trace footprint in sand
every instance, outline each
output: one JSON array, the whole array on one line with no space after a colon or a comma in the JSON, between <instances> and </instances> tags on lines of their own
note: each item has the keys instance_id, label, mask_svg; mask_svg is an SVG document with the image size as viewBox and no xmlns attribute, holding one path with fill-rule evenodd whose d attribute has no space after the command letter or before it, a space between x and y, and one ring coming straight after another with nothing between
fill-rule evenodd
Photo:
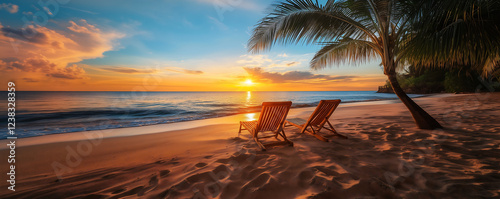
<instances>
[{"instance_id":1,"label":"footprint in sand","mask_svg":"<svg viewBox=\"0 0 500 199\"><path fill-rule=\"evenodd\" d=\"M303 171L298 175L298 185L302 187L304 187L310 184L311 179L315 176L313 171L311 169L307 169Z\"/></svg>"},{"instance_id":2,"label":"footprint in sand","mask_svg":"<svg viewBox=\"0 0 500 199\"><path fill-rule=\"evenodd\" d=\"M166 169L168 170L161 170L160 173L160 177L163 178L167 176L170 172L170 170Z\"/></svg>"},{"instance_id":3,"label":"footprint in sand","mask_svg":"<svg viewBox=\"0 0 500 199\"><path fill-rule=\"evenodd\" d=\"M112 192L112 194L117 194L122 192L126 190L127 189L121 188L119 189L118 189Z\"/></svg>"},{"instance_id":4,"label":"footprint in sand","mask_svg":"<svg viewBox=\"0 0 500 199\"><path fill-rule=\"evenodd\" d=\"M270 174L266 173L263 173L246 184L242 187L240 192L237 198L243 198L243 197L253 193L257 190L265 185L272 179Z\"/></svg>"},{"instance_id":5,"label":"footprint in sand","mask_svg":"<svg viewBox=\"0 0 500 199\"><path fill-rule=\"evenodd\" d=\"M334 180L331 181L323 177L318 176L314 176L310 183L310 185L321 190L332 190L332 188L334 188L338 189L342 188L342 185L341 185L337 182Z\"/></svg>"},{"instance_id":6,"label":"footprint in sand","mask_svg":"<svg viewBox=\"0 0 500 199\"><path fill-rule=\"evenodd\" d=\"M113 173L111 174L106 175L100 178L104 179L109 179L114 177L118 175L119 174Z\"/></svg>"},{"instance_id":7,"label":"footprint in sand","mask_svg":"<svg viewBox=\"0 0 500 199\"><path fill-rule=\"evenodd\" d=\"M257 169L259 168L250 170L250 173L249 171L248 176L249 178L260 175L261 174L267 170L268 169Z\"/></svg>"},{"instance_id":8,"label":"footprint in sand","mask_svg":"<svg viewBox=\"0 0 500 199\"><path fill-rule=\"evenodd\" d=\"M158 177L156 174L155 176L151 177L149 182L149 186L147 187L146 187L140 191L137 195L140 196L144 195L144 194L153 189L156 188L159 182Z\"/></svg>"},{"instance_id":9,"label":"footprint in sand","mask_svg":"<svg viewBox=\"0 0 500 199\"><path fill-rule=\"evenodd\" d=\"M350 183L352 181L359 180L359 177L349 173L344 173L340 174L334 177L335 180L341 183Z\"/></svg>"},{"instance_id":10,"label":"footprint in sand","mask_svg":"<svg viewBox=\"0 0 500 199\"><path fill-rule=\"evenodd\" d=\"M218 166L212 171L219 180L225 179L225 178L229 177L230 173L231 173L231 171L227 166L223 165L220 165Z\"/></svg>"},{"instance_id":11,"label":"footprint in sand","mask_svg":"<svg viewBox=\"0 0 500 199\"><path fill-rule=\"evenodd\" d=\"M231 182L224 187L220 196L221 199L231 198L235 198L238 194L238 193L241 189L241 187L239 183L235 182Z\"/></svg>"},{"instance_id":12,"label":"footprint in sand","mask_svg":"<svg viewBox=\"0 0 500 199\"><path fill-rule=\"evenodd\" d=\"M103 199L108 197L105 195L95 194L91 194L81 198L79 199Z\"/></svg>"},{"instance_id":13,"label":"footprint in sand","mask_svg":"<svg viewBox=\"0 0 500 199\"><path fill-rule=\"evenodd\" d=\"M116 195L112 197L109 198L111 199L115 199L122 198L128 196L136 195L137 194L143 190L144 186L138 186L140 187L136 187L128 191L122 193L118 195Z\"/></svg>"},{"instance_id":14,"label":"footprint in sand","mask_svg":"<svg viewBox=\"0 0 500 199\"><path fill-rule=\"evenodd\" d=\"M198 163L194 166L200 168L203 167L204 167L208 164L206 163L201 162L199 163Z\"/></svg>"},{"instance_id":15,"label":"footprint in sand","mask_svg":"<svg viewBox=\"0 0 500 199\"><path fill-rule=\"evenodd\" d=\"M267 173L263 173L254 179L244 187L260 187L266 183L267 182L268 182L271 177L271 175Z\"/></svg>"},{"instance_id":16,"label":"footprint in sand","mask_svg":"<svg viewBox=\"0 0 500 199\"><path fill-rule=\"evenodd\" d=\"M327 176L334 176L339 174L339 173L329 168L322 166L317 166L313 167L313 168L323 173Z\"/></svg>"}]
</instances>

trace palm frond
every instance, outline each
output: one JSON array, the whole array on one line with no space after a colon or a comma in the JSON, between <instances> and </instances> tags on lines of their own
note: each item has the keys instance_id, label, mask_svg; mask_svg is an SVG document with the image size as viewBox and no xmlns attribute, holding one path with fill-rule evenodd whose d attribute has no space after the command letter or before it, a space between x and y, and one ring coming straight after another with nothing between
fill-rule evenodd
<instances>
[{"instance_id":1,"label":"palm frond","mask_svg":"<svg viewBox=\"0 0 500 199\"><path fill-rule=\"evenodd\" d=\"M377 55L380 56L380 52L377 52L376 45L371 42L363 40L359 40L348 38L344 38L337 42L331 42L318 51L312 59L310 64L313 69L319 69L324 68L329 65L347 63L362 63L367 61L373 58Z\"/></svg>"},{"instance_id":2,"label":"palm frond","mask_svg":"<svg viewBox=\"0 0 500 199\"><path fill-rule=\"evenodd\" d=\"M310 0L289 0L274 6L276 7L269 15L262 19L254 29L253 34L248 43L249 51L256 53L268 49L274 44L280 44L297 43L301 41L307 44L319 42L324 42L335 41L341 38L346 37L360 39L375 38L374 32L367 25L366 21L361 21L351 18L344 8L344 4L330 1L324 6Z\"/></svg>"}]
</instances>

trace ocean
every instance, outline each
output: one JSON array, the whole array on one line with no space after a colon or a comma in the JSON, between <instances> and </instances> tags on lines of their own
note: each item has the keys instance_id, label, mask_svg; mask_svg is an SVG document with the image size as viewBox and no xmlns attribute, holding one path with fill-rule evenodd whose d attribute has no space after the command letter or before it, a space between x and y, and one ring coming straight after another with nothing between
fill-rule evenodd
<instances>
[{"instance_id":1,"label":"ocean","mask_svg":"<svg viewBox=\"0 0 500 199\"><path fill-rule=\"evenodd\" d=\"M37 91L17 91L16 96L16 133L18 138L37 136L52 134L104 129L150 125L220 117L241 113L256 112L260 111L260 104L265 101L293 101L292 107L305 107L316 106L322 99L341 99L343 103L350 102L389 99L396 99L397 95L370 91L318 91L284 92L163 92L75 92L71 91L65 92ZM5 99L0 99L3 108L0 112L0 123L3 127L0 131L0 139L8 138L7 129L7 92L0 92ZM409 95L414 98L419 95Z\"/></svg>"}]
</instances>

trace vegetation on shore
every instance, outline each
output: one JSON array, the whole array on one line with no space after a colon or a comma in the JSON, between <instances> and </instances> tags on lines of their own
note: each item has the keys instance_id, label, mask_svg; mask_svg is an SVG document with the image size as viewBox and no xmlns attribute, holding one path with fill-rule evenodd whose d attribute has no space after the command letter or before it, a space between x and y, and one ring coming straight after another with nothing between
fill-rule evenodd
<instances>
[{"instance_id":1,"label":"vegetation on shore","mask_svg":"<svg viewBox=\"0 0 500 199\"><path fill-rule=\"evenodd\" d=\"M451 93L460 93L483 92L489 92L500 91L500 76L491 76L486 78L481 76L480 72L474 70L470 71L454 69L432 69L421 67L412 67L407 68L404 72L398 74L397 78L401 85L401 87L406 93L415 94L444 93L442 92ZM385 85L379 88L379 92L392 93L392 88L388 80Z\"/></svg>"}]
</instances>

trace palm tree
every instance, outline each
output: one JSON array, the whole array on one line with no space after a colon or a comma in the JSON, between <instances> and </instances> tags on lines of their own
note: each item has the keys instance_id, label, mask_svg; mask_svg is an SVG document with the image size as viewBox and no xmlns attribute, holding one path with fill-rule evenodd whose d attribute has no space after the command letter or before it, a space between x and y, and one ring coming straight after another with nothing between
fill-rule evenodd
<instances>
[{"instance_id":1,"label":"palm tree","mask_svg":"<svg viewBox=\"0 0 500 199\"><path fill-rule=\"evenodd\" d=\"M332 65L346 62L350 63L363 62L377 57L381 59L384 71L395 93L409 110L419 129L431 129L442 128L438 122L411 99L401 88L396 77L396 69L404 63L403 54L407 51L406 44L411 37L412 33L410 29L412 20L411 16L415 16L415 6L411 0L407 2L394 0L351 0L337 1L329 0L324 5L308 0L286 0L288 1L274 5L274 10L260 21L254 29L248 45L250 52L257 53L268 49L275 44L283 44L303 42L307 44L316 43L323 45L321 49L317 52L311 61L310 66L314 69L320 69Z\"/></svg>"},{"instance_id":2,"label":"palm tree","mask_svg":"<svg viewBox=\"0 0 500 199\"><path fill-rule=\"evenodd\" d=\"M363 62L376 57L380 57L386 75L395 93L410 111L418 127L424 129L442 128L440 124L412 100L401 88L396 78L396 68L408 65L418 65L423 67L474 68L482 72L483 76L498 77L500 65L500 1L496 0L349 0L336 1L329 0L324 5L308 0L288 0L275 6L273 11L258 23L249 42L249 51L256 53L268 49L275 44L283 44L303 42L307 44L318 43L323 45L311 61L311 68L320 69L334 64Z\"/></svg>"}]
</instances>

